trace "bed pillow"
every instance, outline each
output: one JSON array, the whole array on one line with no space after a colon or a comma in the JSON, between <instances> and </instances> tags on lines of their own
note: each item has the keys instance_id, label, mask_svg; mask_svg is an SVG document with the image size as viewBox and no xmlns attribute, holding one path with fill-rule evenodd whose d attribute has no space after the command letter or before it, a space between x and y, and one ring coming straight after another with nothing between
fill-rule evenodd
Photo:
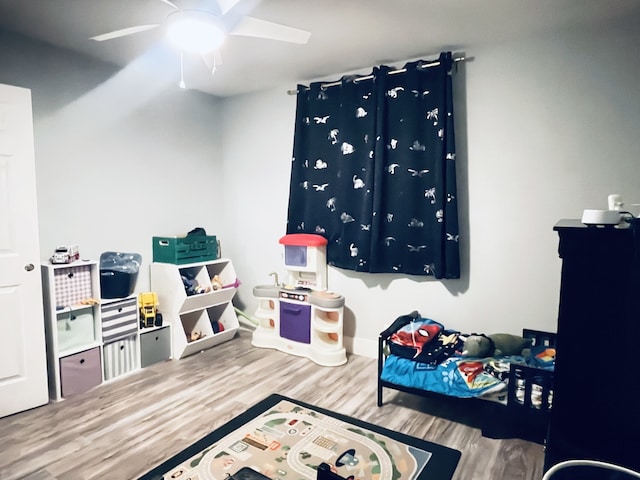
<instances>
[{"instance_id":1,"label":"bed pillow","mask_svg":"<svg viewBox=\"0 0 640 480\"><path fill-rule=\"evenodd\" d=\"M549 370L554 369L556 352L555 348L543 345L531 347L524 355L526 364L532 366Z\"/></svg>"},{"instance_id":2,"label":"bed pillow","mask_svg":"<svg viewBox=\"0 0 640 480\"><path fill-rule=\"evenodd\" d=\"M425 318L418 318L401 327L389 337L389 347L392 354L405 358L414 359L420 355L427 345L435 341L443 330L443 325L431 319Z\"/></svg>"}]
</instances>

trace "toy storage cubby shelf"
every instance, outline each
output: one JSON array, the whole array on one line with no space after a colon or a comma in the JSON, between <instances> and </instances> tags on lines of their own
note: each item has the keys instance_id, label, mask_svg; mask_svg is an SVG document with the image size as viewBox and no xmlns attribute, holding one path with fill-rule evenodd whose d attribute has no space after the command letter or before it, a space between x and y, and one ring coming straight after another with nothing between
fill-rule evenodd
<instances>
[{"instance_id":1,"label":"toy storage cubby shelf","mask_svg":"<svg viewBox=\"0 0 640 480\"><path fill-rule=\"evenodd\" d=\"M168 263L152 262L151 267L151 289L158 294L159 308L163 315L164 320L171 324L172 353L174 359L179 359L212 347L234 337L240 325L231 302L237 290L237 277L231 261L226 258L208 261L177 265ZM183 281L183 276L206 292L188 295ZM214 277L223 287L214 290Z\"/></svg>"},{"instance_id":2,"label":"toy storage cubby shelf","mask_svg":"<svg viewBox=\"0 0 640 480\"><path fill-rule=\"evenodd\" d=\"M139 324L139 314L137 294L121 298L100 299L100 284L99 263L95 261L76 261L69 264L51 264L46 262L41 265L43 289L49 394L51 400L60 401L64 398L84 392L102 383L118 379L124 375L155 363L172 358L168 325L140 329Z\"/></svg>"},{"instance_id":3,"label":"toy storage cubby shelf","mask_svg":"<svg viewBox=\"0 0 640 480\"><path fill-rule=\"evenodd\" d=\"M97 302L100 293L98 263L91 261L77 261L70 264L42 264L43 295L45 319L45 331L47 346L47 362L49 389L49 395L52 400L59 401L65 397L86 391L102 382L102 347L100 306Z\"/></svg>"}]
</instances>

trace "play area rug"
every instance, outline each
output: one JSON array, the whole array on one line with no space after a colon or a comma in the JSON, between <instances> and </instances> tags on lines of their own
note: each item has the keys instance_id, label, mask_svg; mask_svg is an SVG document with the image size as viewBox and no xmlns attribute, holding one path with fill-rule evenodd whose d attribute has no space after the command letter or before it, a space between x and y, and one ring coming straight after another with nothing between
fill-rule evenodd
<instances>
[{"instance_id":1,"label":"play area rug","mask_svg":"<svg viewBox=\"0 0 640 480\"><path fill-rule=\"evenodd\" d=\"M144 475L138 480L316 480L451 480L461 455L459 451L409 436L279 395L273 394Z\"/></svg>"}]
</instances>

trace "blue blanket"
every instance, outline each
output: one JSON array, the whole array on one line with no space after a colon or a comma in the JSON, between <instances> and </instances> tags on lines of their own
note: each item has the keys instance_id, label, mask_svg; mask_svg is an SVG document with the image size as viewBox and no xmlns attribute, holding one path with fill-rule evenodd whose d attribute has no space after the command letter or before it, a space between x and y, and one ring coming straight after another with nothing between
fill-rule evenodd
<instances>
[{"instance_id":1,"label":"blue blanket","mask_svg":"<svg viewBox=\"0 0 640 480\"><path fill-rule=\"evenodd\" d=\"M395 355L390 355L386 358L380 379L397 385L419 389L456 397L465 398L477 397L497 392L506 389L506 378L511 362L523 363L545 369L552 370L554 366L554 357L548 348L535 346L527 356L508 356L484 358L474 358L455 356L449 358L435 366L415 361Z\"/></svg>"}]
</instances>

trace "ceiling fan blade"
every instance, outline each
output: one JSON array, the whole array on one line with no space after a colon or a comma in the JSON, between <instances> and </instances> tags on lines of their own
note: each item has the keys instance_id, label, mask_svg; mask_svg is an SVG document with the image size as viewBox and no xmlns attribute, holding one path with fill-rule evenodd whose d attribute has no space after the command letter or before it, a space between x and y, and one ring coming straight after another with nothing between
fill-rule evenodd
<instances>
[{"instance_id":1,"label":"ceiling fan blade","mask_svg":"<svg viewBox=\"0 0 640 480\"><path fill-rule=\"evenodd\" d=\"M229 11L237 4L238 4L240 0L217 0L220 10L222 15L226 14Z\"/></svg>"},{"instance_id":2,"label":"ceiling fan blade","mask_svg":"<svg viewBox=\"0 0 640 480\"><path fill-rule=\"evenodd\" d=\"M305 44L308 42L311 33L303 30L263 20L248 16L244 16L230 32L231 35L236 35L256 37L277 40L294 43Z\"/></svg>"},{"instance_id":3,"label":"ceiling fan blade","mask_svg":"<svg viewBox=\"0 0 640 480\"><path fill-rule=\"evenodd\" d=\"M170 6L176 10L180 9L175 5L175 4L168 0L158 0Z\"/></svg>"},{"instance_id":4,"label":"ceiling fan blade","mask_svg":"<svg viewBox=\"0 0 640 480\"><path fill-rule=\"evenodd\" d=\"M141 32L155 28L161 25L158 24L151 24L147 25L140 25L117 30L103 34L92 37L89 38L92 40L99 41L99 42L113 39Z\"/></svg>"}]
</instances>

